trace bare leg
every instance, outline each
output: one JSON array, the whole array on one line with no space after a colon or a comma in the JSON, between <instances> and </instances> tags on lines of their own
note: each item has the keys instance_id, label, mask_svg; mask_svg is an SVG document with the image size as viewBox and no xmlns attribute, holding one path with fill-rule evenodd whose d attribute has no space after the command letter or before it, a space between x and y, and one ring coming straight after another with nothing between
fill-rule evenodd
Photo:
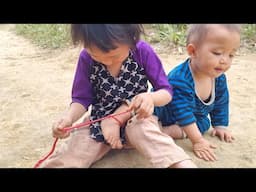
<instances>
[{"instance_id":1,"label":"bare leg","mask_svg":"<svg viewBox=\"0 0 256 192\"><path fill-rule=\"evenodd\" d=\"M171 125L169 126L163 126L162 128L162 132L163 132L168 135L172 137L174 139L183 139L185 138L185 134L183 130L177 125Z\"/></svg>"}]
</instances>

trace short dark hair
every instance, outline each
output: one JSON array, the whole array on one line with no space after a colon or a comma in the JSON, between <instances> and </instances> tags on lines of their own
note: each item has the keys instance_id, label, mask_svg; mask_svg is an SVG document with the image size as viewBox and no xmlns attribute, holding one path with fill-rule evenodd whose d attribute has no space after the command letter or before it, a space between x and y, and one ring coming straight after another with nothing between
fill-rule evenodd
<instances>
[{"instance_id":1,"label":"short dark hair","mask_svg":"<svg viewBox=\"0 0 256 192\"><path fill-rule=\"evenodd\" d=\"M187 45L193 41L193 43L201 44L200 43L202 42L206 35L209 29L209 26L212 24L192 24L188 26L187 37L186 45ZM241 25L239 24L218 24L230 31L234 31L240 34L241 32Z\"/></svg>"},{"instance_id":2,"label":"short dark hair","mask_svg":"<svg viewBox=\"0 0 256 192\"><path fill-rule=\"evenodd\" d=\"M136 43L139 41L141 33L144 33L144 30L142 24L72 24L71 27L71 34L72 40L74 45L81 43L82 43L84 47L96 46L96 47L105 52L109 52L109 51L114 49L117 48L117 43L129 45L131 48L135 47Z\"/></svg>"}]
</instances>

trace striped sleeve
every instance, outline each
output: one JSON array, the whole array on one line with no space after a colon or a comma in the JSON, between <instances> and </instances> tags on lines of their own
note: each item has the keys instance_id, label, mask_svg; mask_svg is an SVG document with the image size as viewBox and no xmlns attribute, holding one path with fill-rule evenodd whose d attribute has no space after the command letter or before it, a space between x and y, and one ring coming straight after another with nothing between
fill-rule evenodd
<instances>
[{"instance_id":1,"label":"striped sleeve","mask_svg":"<svg viewBox=\"0 0 256 192\"><path fill-rule=\"evenodd\" d=\"M224 74L218 78L216 82L216 95L214 107L213 111L210 112L211 122L212 126L228 126L229 122L229 92L227 87L227 83L225 75Z\"/></svg>"},{"instance_id":2,"label":"striped sleeve","mask_svg":"<svg viewBox=\"0 0 256 192\"><path fill-rule=\"evenodd\" d=\"M174 93L173 94L173 99L171 103L172 108L175 120L176 119L177 124L182 127L193 123L196 122L196 118L193 113L193 110L195 106L195 102L194 91L193 87L188 80L185 79L186 76L175 76L173 77L169 77L169 81L172 84Z\"/></svg>"}]
</instances>

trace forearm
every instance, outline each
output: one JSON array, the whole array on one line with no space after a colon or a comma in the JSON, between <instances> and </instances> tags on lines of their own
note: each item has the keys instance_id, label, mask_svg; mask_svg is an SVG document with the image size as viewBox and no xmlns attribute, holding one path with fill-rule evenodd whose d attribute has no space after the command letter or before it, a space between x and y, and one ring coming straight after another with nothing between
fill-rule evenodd
<instances>
[{"instance_id":1,"label":"forearm","mask_svg":"<svg viewBox=\"0 0 256 192\"><path fill-rule=\"evenodd\" d=\"M192 143L192 144L196 143L201 139L203 138L202 135L197 126L196 123L193 123L189 125L183 127L184 132L185 132Z\"/></svg>"},{"instance_id":2,"label":"forearm","mask_svg":"<svg viewBox=\"0 0 256 192\"><path fill-rule=\"evenodd\" d=\"M87 111L84 107L84 106L79 103L72 103L70 106L69 110L67 111L66 116L67 116L71 119L72 119L73 124L75 122L82 117L85 112Z\"/></svg>"},{"instance_id":3,"label":"forearm","mask_svg":"<svg viewBox=\"0 0 256 192\"><path fill-rule=\"evenodd\" d=\"M172 99L172 97L168 91L164 89L163 89L153 92L150 93L154 103L154 106L162 106L168 104Z\"/></svg>"}]
</instances>

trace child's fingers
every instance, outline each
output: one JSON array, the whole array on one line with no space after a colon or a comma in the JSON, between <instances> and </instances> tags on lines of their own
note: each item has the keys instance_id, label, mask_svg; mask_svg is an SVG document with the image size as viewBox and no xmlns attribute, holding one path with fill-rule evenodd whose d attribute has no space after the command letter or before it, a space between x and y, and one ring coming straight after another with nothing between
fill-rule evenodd
<instances>
[{"instance_id":1,"label":"child's fingers","mask_svg":"<svg viewBox=\"0 0 256 192\"><path fill-rule=\"evenodd\" d=\"M68 127L72 125L72 123L71 123L66 120L63 120L59 123L58 128L63 128Z\"/></svg>"},{"instance_id":2,"label":"child's fingers","mask_svg":"<svg viewBox=\"0 0 256 192\"><path fill-rule=\"evenodd\" d=\"M115 149L116 145L116 143L112 138L110 142L109 141L109 145L110 145L112 149Z\"/></svg>"},{"instance_id":3,"label":"child's fingers","mask_svg":"<svg viewBox=\"0 0 256 192\"><path fill-rule=\"evenodd\" d=\"M208 151L206 151L202 154L204 154L204 158L205 158L209 161L215 161L216 159L215 155Z\"/></svg>"},{"instance_id":4,"label":"child's fingers","mask_svg":"<svg viewBox=\"0 0 256 192\"><path fill-rule=\"evenodd\" d=\"M217 160L216 156L213 150L211 149L215 149L218 147L212 144L210 144L210 148L208 148L206 149L208 157L212 160L215 161L213 160Z\"/></svg>"},{"instance_id":5,"label":"child's fingers","mask_svg":"<svg viewBox=\"0 0 256 192\"><path fill-rule=\"evenodd\" d=\"M61 139L67 138L70 134L70 133L71 132L67 131L62 130L64 129L58 128L54 131L53 132L53 137Z\"/></svg>"},{"instance_id":6,"label":"child's fingers","mask_svg":"<svg viewBox=\"0 0 256 192\"><path fill-rule=\"evenodd\" d=\"M216 156L213 151L209 150L207 150L206 153L207 157L212 161L213 161L217 160Z\"/></svg>"},{"instance_id":7,"label":"child's fingers","mask_svg":"<svg viewBox=\"0 0 256 192\"><path fill-rule=\"evenodd\" d=\"M123 147L120 139L116 139L118 140L115 140L113 146L112 144L112 148L117 149L121 149Z\"/></svg>"},{"instance_id":8,"label":"child's fingers","mask_svg":"<svg viewBox=\"0 0 256 192\"><path fill-rule=\"evenodd\" d=\"M57 122L55 125L57 128L64 128L66 125L65 121L63 120L65 119L61 119L58 121Z\"/></svg>"},{"instance_id":9,"label":"child's fingers","mask_svg":"<svg viewBox=\"0 0 256 192\"><path fill-rule=\"evenodd\" d=\"M232 142L234 139L234 137L230 135L226 135L225 137L225 141L228 142Z\"/></svg>"},{"instance_id":10,"label":"child's fingers","mask_svg":"<svg viewBox=\"0 0 256 192\"><path fill-rule=\"evenodd\" d=\"M219 137L221 141L225 141L225 134L220 134Z\"/></svg>"},{"instance_id":11,"label":"child's fingers","mask_svg":"<svg viewBox=\"0 0 256 192\"><path fill-rule=\"evenodd\" d=\"M140 107L137 111L138 114L138 118L146 118L153 114L154 108L154 106L148 105L146 103L142 103Z\"/></svg>"},{"instance_id":12,"label":"child's fingers","mask_svg":"<svg viewBox=\"0 0 256 192\"><path fill-rule=\"evenodd\" d=\"M104 135L104 137L107 143L109 143L111 146L113 142L113 137L109 135L107 136L105 137Z\"/></svg>"},{"instance_id":13,"label":"child's fingers","mask_svg":"<svg viewBox=\"0 0 256 192\"><path fill-rule=\"evenodd\" d=\"M57 127L53 128L53 133L52 131L53 137L58 138L64 133L62 129L60 128L55 128Z\"/></svg>"},{"instance_id":14,"label":"child's fingers","mask_svg":"<svg viewBox=\"0 0 256 192\"><path fill-rule=\"evenodd\" d=\"M211 136L215 136L216 134L216 130L214 129L211 134Z\"/></svg>"},{"instance_id":15,"label":"child's fingers","mask_svg":"<svg viewBox=\"0 0 256 192\"><path fill-rule=\"evenodd\" d=\"M212 144L210 144L210 148L216 149L218 147L216 145Z\"/></svg>"},{"instance_id":16,"label":"child's fingers","mask_svg":"<svg viewBox=\"0 0 256 192\"><path fill-rule=\"evenodd\" d=\"M119 139L117 143L117 149L122 149L123 147L121 140Z\"/></svg>"},{"instance_id":17,"label":"child's fingers","mask_svg":"<svg viewBox=\"0 0 256 192\"><path fill-rule=\"evenodd\" d=\"M200 158L201 159L205 159L203 160L209 161L209 159L205 154L204 152L200 151L195 151L196 156Z\"/></svg>"},{"instance_id":18,"label":"child's fingers","mask_svg":"<svg viewBox=\"0 0 256 192\"><path fill-rule=\"evenodd\" d=\"M194 151L197 157L202 158L201 152L197 151Z\"/></svg>"},{"instance_id":19,"label":"child's fingers","mask_svg":"<svg viewBox=\"0 0 256 192\"><path fill-rule=\"evenodd\" d=\"M139 119L143 119L145 115L141 112L139 111L137 111L136 114L137 114L136 118Z\"/></svg>"},{"instance_id":20,"label":"child's fingers","mask_svg":"<svg viewBox=\"0 0 256 192\"><path fill-rule=\"evenodd\" d=\"M198 155L198 157L207 161L213 161L217 160L215 155L212 150L208 149L203 149L205 150L196 151Z\"/></svg>"},{"instance_id":21,"label":"child's fingers","mask_svg":"<svg viewBox=\"0 0 256 192\"><path fill-rule=\"evenodd\" d=\"M64 139L68 137L69 137L70 133L68 130L67 132L66 132L59 137L60 139Z\"/></svg>"},{"instance_id":22,"label":"child's fingers","mask_svg":"<svg viewBox=\"0 0 256 192\"><path fill-rule=\"evenodd\" d=\"M140 108L140 106L142 102L142 99L141 101L140 97L135 96L130 103L130 110L138 110L136 109Z\"/></svg>"},{"instance_id":23,"label":"child's fingers","mask_svg":"<svg viewBox=\"0 0 256 192\"><path fill-rule=\"evenodd\" d=\"M122 144L120 140L121 139L112 139L110 144L112 149L121 149L122 148Z\"/></svg>"},{"instance_id":24,"label":"child's fingers","mask_svg":"<svg viewBox=\"0 0 256 192\"><path fill-rule=\"evenodd\" d=\"M205 161L210 161L210 157L209 159L208 156L204 153L206 152L201 152L202 159L207 160Z\"/></svg>"}]
</instances>

